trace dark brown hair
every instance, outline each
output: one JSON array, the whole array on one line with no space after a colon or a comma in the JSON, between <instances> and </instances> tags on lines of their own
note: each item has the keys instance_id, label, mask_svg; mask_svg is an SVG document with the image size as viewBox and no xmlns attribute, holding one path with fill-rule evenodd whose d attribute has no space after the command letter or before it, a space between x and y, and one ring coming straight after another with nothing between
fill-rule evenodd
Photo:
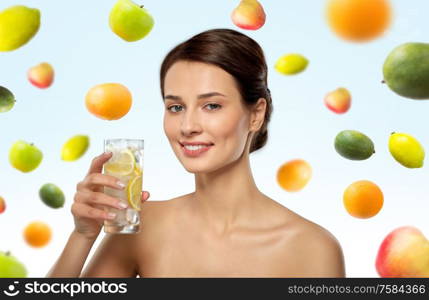
<instances>
[{"instance_id":1,"label":"dark brown hair","mask_svg":"<svg viewBox=\"0 0 429 300\"><path fill-rule=\"evenodd\" d=\"M250 146L250 153L261 148L266 144L268 136L267 126L269 122L272 111L272 102L270 92L267 86L267 66L263 51L257 42L251 38L239 32L229 29L212 29L198 34L183 42L178 45L169 52L162 63L160 71L160 81L162 97L164 98L164 82L165 76L169 68L177 61L182 60L201 62L215 65L232 75L235 79L244 103L249 107L256 104L259 98L265 98L267 102L266 110L263 124L258 132L254 136Z\"/></svg>"}]
</instances>

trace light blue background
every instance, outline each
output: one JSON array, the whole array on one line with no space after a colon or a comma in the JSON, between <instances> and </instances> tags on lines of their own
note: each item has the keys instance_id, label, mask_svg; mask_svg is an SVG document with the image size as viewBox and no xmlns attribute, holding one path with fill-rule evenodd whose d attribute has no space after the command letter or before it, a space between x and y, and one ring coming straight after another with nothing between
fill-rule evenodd
<instances>
[{"instance_id":1,"label":"light blue background","mask_svg":"<svg viewBox=\"0 0 429 300\"><path fill-rule=\"evenodd\" d=\"M427 122L429 101L414 101L399 97L382 84L382 64L387 54L397 45L408 41L428 42L429 2L422 0L392 1L395 15L391 28L382 38L363 44L344 42L331 33L324 18L325 1L318 0L286 1L261 1L267 14L266 25L256 32L237 29L230 20L230 14L239 1L200 1L194 0L172 1L147 0L143 3L155 19L155 26L147 37L135 43L128 43L111 33L107 19L115 0L95 1L2 0L0 10L18 3L41 9L42 23L40 30L30 43L15 51L0 53L0 84L14 92L18 102L12 110L0 115L0 194L7 200L7 211L0 215L0 250L10 250L27 266L30 276L45 276L62 250L73 227L70 209L76 185L85 175L93 157L101 153L104 137L145 138L145 162L144 189L151 192L151 200L164 200L193 191L193 175L186 172L174 156L162 129L163 108L159 88L159 68L164 55L176 44L203 30L214 28L234 28L256 39L264 49L269 67L269 86L272 92L274 107L267 146L251 156L253 172L259 188L278 202L331 231L341 243L345 255L347 276L354 277L377 276L374 265L379 244L391 230L404 225L413 225L429 235L428 202L429 187L427 166L412 170L401 167L388 153L387 142L391 131L411 133L429 150L429 137ZM132 91L134 101L131 111L121 120L104 122L87 112L84 103L85 93L95 84L119 81ZM368 179L379 185L385 196L385 206L377 216L366 220L356 219L348 215L342 204L342 193L349 184L359 179ZM334 151L333 139L343 129L354 129L366 133L375 142L376 154L366 161L347 161ZM305 189L297 193L286 193L277 184L275 178L278 166L293 158L303 158L313 166L313 178ZM13 169L8 162L8 149L18 138L32 142L44 152L44 158L38 170L25 174ZM53 241L47 246L38 250L27 246L22 237L22 229L32 220L43 220L53 228ZM60 150L64 141L76 134L88 134L91 139L91 148L78 162L68 163L60 160ZM311 62L304 73L291 77L279 75L273 67L278 57L291 52L304 54ZM346 115L335 115L324 106L323 99L326 93L341 86L349 88L353 99L351 110ZM45 91L34 87L25 79L28 68L44 61L52 63L56 75L54 85ZM67 200L64 209L54 210L45 206L38 197L39 186L52 181L64 190Z\"/></svg>"}]
</instances>

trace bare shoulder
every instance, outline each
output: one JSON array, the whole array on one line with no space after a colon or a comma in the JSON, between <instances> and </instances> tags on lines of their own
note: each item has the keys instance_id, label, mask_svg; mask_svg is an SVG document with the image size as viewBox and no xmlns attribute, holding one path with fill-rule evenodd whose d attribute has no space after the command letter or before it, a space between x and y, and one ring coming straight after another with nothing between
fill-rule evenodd
<instances>
[{"instance_id":1,"label":"bare shoulder","mask_svg":"<svg viewBox=\"0 0 429 300\"><path fill-rule=\"evenodd\" d=\"M146 220L150 220L154 218L158 219L160 221L159 217L164 217L168 215L174 214L183 206L188 195L183 195L178 197L167 200L158 200L146 201L142 204L141 213L141 217L142 221Z\"/></svg>"},{"instance_id":2,"label":"bare shoulder","mask_svg":"<svg viewBox=\"0 0 429 300\"><path fill-rule=\"evenodd\" d=\"M286 221L282 227L282 242L284 249L284 259L289 261L294 260L293 267L295 271L296 277L345 277L345 270L343 253L340 244L333 234L326 229L319 225L282 206L284 216Z\"/></svg>"}]
</instances>

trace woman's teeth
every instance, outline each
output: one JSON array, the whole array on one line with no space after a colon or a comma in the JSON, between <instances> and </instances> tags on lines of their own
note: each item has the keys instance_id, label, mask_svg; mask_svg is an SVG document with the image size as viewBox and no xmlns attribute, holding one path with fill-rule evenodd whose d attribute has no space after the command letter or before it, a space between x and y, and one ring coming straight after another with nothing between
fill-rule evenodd
<instances>
[{"instance_id":1,"label":"woman's teeth","mask_svg":"<svg viewBox=\"0 0 429 300\"><path fill-rule=\"evenodd\" d=\"M193 151L208 147L208 145L185 145L184 147L189 150L192 150Z\"/></svg>"}]
</instances>

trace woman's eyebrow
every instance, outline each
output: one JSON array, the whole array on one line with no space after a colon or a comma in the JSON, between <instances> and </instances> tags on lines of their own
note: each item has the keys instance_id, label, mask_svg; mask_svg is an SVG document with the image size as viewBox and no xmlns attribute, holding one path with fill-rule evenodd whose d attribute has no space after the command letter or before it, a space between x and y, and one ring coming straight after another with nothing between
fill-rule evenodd
<instances>
[{"instance_id":1,"label":"woman's eyebrow","mask_svg":"<svg viewBox=\"0 0 429 300\"><path fill-rule=\"evenodd\" d=\"M204 99L209 98L214 96L218 96L227 97L223 94L218 92L211 92L207 93L201 94L196 97L199 99ZM170 99L171 100L176 101L180 101L183 99L179 96L173 95L166 95L164 98L164 100Z\"/></svg>"},{"instance_id":2,"label":"woman's eyebrow","mask_svg":"<svg viewBox=\"0 0 429 300\"><path fill-rule=\"evenodd\" d=\"M197 99L202 99L209 98L215 96L221 96L225 97L226 96L218 92L208 92L210 93L206 93L198 95Z\"/></svg>"}]
</instances>

